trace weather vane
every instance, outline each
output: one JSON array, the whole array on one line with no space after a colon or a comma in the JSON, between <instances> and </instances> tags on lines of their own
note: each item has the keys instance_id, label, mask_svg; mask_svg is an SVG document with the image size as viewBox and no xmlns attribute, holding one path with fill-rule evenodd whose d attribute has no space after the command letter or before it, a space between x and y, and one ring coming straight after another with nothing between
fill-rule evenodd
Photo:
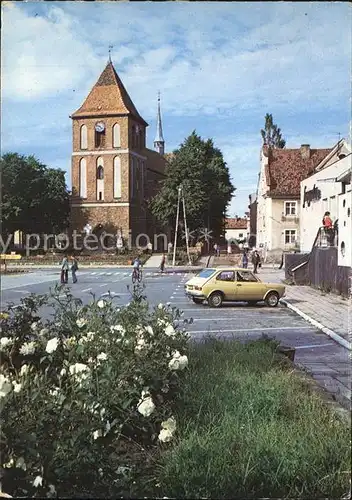
<instances>
[{"instance_id":1,"label":"weather vane","mask_svg":"<svg viewBox=\"0 0 352 500\"><path fill-rule=\"evenodd\" d=\"M160 91L158 91L158 101L160 101Z\"/></svg>"},{"instance_id":2,"label":"weather vane","mask_svg":"<svg viewBox=\"0 0 352 500\"><path fill-rule=\"evenodd\" d=\"M109 56L109 60L111 63L111 51L113 48L113 46L111 45L109 45L109 50L108 48Z\"/></svg>"}]
</instances>

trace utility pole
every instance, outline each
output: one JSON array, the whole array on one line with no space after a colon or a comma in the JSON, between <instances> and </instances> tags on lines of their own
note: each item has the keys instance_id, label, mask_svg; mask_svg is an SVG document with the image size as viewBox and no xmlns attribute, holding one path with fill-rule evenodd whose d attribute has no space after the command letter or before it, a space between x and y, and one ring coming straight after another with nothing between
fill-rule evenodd
<instances>
[{"instance_id":1,"label":"utility pole","mask_svg":"<svg viewBox=\"0 0 352 500\"><path fill-rule=\"evenodd\" d=\"M177 236L178 232L179 218L180 197L181 197L181 187L179 187L178 190L178 194L177 213L176 219L175 236L174 242L173 261L173 266L175 266L176 254Z\"/></svg>"},{"instance_id":2,"label":"utility pole","mask_svg":"<svg viewBox=\"0 0 352 500\"><path fill-rule=\"evenodd\" d=\"M188 231L186 219L186 211L185 204L184 193L181 185L182 193L183 210L184 218L185 229L186 245L187 253L189 265L191 265L191 262L189 250L188 233Z\"/></svg>"}]
</instances>

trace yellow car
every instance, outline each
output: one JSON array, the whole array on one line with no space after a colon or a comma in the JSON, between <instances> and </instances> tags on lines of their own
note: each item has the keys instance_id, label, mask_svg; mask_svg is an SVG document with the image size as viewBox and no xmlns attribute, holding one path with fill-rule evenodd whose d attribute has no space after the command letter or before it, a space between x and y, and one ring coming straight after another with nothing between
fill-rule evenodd
<instances>
[{"instance_id":1,"label":"yellow car","mask_svg":"<svg viewBox=\"0 0 352 500\"><path fill-rule=\"evenodd\" d=\"M255 305L257 302L264 301L267 306L274 307L278 305L280 298L284 296L285 292L285 286L277 283L267 283L261 282L249 269L233 268L220 268L204 269L197 275L188 281L185 285L185 293L189 297L197 304L201 304L206 300L211 307L220 307L224 301L236 301L247 302L251 305Z\"/></svg>"}]
</instances>

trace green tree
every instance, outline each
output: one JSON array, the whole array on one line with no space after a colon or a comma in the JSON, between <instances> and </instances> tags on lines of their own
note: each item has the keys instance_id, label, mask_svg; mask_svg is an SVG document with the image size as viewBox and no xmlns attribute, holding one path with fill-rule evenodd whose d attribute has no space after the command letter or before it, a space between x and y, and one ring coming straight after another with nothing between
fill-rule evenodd
<instances>
[{"instance_id":1,"label":"green tree","mask_svg":"<svg viewBox=\"0 0 352 500\"><path fill-rule=\"evenodd\" d=\"M272 114L265 114L265 124L264 129L261 129L261 133L263 141L263 143L274 148L282 149L286 146L286 141L282 138L281 129L277 127L277 125L273 123L273 119Z\"/></svg>"},{"instance_id":2,"label":"green tree","mask_svg":"<svg viewBox=\"0 0 352 500\"><path fill-rule=\"evenodd\" d=\"M212 237L217 238L222 234L227 208L235 189L231 182L228 168L219 149L215 147L211 139L203 140L194 132L180 145L179 149L174 151L173 156L166 170L166 178L161 184L161 188L157 195L152 199L150 205L153 214L161 225L175 227L178 192L178 187L182 185L186 205L188 229L199 235L202 228L206 228L212 231Z\"/></svg>"},{"instance_id":3,"label":"green tree","mask_svg":"<svg viewBox=\"0 0 352 500\"><path fill-rule=\"evenodd\" d=\"M1 235L8 235L18 230L24 233L57 233L68 226L69 214L69 193L66 187L64 170L49 168L40 162L33 156L26 157L15 153L6 153L1 159Z\"/></svg>"}]
</instances>

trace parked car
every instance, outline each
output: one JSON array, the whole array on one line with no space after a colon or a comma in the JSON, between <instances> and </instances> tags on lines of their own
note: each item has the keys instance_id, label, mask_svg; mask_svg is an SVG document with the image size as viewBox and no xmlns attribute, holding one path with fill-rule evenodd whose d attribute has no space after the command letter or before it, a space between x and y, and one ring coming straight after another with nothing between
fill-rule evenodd
<instances>
[{"instance_id":1,"label":"parked car","mask_svg":"<svg viewBox=\"0 0 352 500\"><path fill-rule=\"evenodd\" d=\"M185 293L189 297L197 304L202 304L206 299L210 307L220 307L226 301L235 301L246 302L252 306L263 300L268 307L276 307L285 293L285 286L277 283L264 283L248 269L237 268L233 267L223 268L219 268L204 269L197 275L189 280L185 285Z\"/></svg>"}]
</instances>

